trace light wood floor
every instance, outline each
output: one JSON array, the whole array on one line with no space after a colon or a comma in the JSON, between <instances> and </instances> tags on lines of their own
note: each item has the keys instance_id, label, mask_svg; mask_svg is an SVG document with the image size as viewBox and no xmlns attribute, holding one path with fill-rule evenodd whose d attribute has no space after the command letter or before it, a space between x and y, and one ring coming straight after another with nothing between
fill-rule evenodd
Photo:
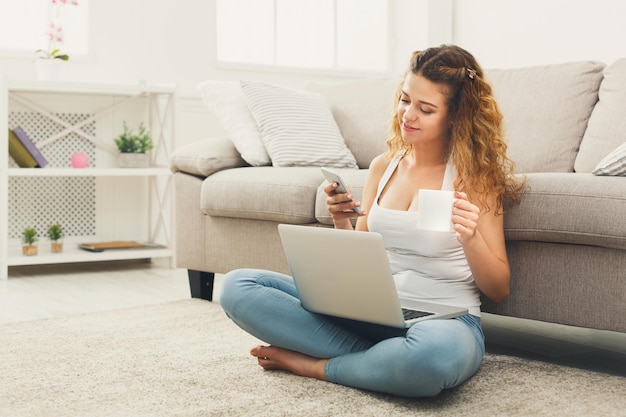
<instances>
[{"instance_id":1,"label":"light wood floor","mask_svg":"<svg viewBox=\"0 0 626 417\"><path fill-rule=\"evenodd\" d=\"M118 309L190 298L186 269L169 269L165 262L129 261L67 265L18 267L9 269L9 280L0 281L0 323L31 320ZM489 351L536 358L626 376L626 334L592 330L500 317L484 314L483 323ZM221 276L217 274L213 299L219 303Z\"/></svg>"},{"instance_id":2,"label":"light wood floor","mask_svg":"<svg viewBox=\"0 0 626 417\"><path fill-rule=\"evenodd\" d=\"M170 269L165 262L133 261L36 266L9 268L9 280L0 281L0 323L37 319L101 311L159 303L189 298L190 294L186 271L182 269Z\"/></svg>"}]
</instances>

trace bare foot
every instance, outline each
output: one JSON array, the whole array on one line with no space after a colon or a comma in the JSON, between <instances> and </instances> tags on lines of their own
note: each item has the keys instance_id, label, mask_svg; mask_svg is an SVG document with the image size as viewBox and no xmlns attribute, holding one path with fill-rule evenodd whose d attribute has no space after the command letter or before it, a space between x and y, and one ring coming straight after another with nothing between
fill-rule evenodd
<instances>
[{"instance_id":1,"label":"bare foot","mask_svg":"<svg viewBox=\"0 0 626 417\"><path fill-rule=\"evenodd\" d=\"M327 359L320 359L297 352L273 346L255 346L250 352L252 356L256 357L260 366L267 370L272 370L279 369L288 371L301 376L316 378L322 380L326 380L324 373L324 369Z\"/></svg>"}]
</instances>

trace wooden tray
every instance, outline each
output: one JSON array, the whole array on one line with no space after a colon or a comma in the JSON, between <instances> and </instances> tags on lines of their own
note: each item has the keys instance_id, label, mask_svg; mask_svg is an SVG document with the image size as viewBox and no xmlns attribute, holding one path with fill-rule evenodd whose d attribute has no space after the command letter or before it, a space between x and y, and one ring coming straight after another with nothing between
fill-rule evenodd
<instances>
[{"instance_id":1,"label":"wooden tray","mask_svg":"<svg viewBox=\"0 0 626 417\"><path fill-rule=\"evenodd\" d=\"M114 249L129 249L144 248L149 246L146 244L134 241L109 241L107 242L85 243L77 245L82 249L93 252L101 252L105 250Z\"/></svg>"}]
</instances>

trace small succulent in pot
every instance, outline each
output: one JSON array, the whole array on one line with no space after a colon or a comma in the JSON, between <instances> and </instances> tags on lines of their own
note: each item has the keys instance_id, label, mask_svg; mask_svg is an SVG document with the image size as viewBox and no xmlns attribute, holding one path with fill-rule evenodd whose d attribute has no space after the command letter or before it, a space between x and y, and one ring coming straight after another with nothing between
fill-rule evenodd
<instances>
[{"instance_id":1,"label":"small succulent in pot","mask_svg":"<svg viewBox=\"0 0 626 417\"><path fill-rule=\"evenodd\" d=\"M63 248L62 238L64 237L64 232L63 227L59 224L53 224L48 227L48 236L51 241L51 251L54 253L58 253L62 252Z\"/></svg>"},{"instance_id":2,"label":"small succulent in pot","mask_svg":"<svg viewBox=\"0 0 626 417\"><path fill-rule=\"evenodd\" d=\"M28 227L23 230L22 235L22 241L23 245L22 246L23 254L29 256L37 255L38 249L36 243L38 240L38 233L34 227Z\"/></svg>"}]
</instances>

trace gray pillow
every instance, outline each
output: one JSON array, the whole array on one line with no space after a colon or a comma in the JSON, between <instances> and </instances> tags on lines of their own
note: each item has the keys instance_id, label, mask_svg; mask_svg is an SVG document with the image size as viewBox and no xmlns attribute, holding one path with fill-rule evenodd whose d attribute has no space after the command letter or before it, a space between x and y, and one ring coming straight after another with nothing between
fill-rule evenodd
<instances>
[{"instance_id":1,"label":"gray pillow","mask_svg":"<svg viewBox=\"0 0 626 417\"><path fill-rule=\"evenodd\" d=\"M486 71L486 77L493 87L494 94L503 113L509 155L516 165L516 173L545 172L573 172L576 155L591 113L597 100L604 64L593 62L575 62L516 69L498 69Z\"/></svg>"},{"instance_id":2,"label":"gray pillow","mask_svg":"<svg viewBox=\"0 0 626 417\"><path fill-rule=\"evenodd\" d=\"M218 171L231 168L246 166L246 162L243 160L231 141L226 137L213 137L215 138L199 140L179 147L172 153L170 160L170 170L173 172L181 171L196 176L206 177Z\"/></svg>"}]
</instances>

